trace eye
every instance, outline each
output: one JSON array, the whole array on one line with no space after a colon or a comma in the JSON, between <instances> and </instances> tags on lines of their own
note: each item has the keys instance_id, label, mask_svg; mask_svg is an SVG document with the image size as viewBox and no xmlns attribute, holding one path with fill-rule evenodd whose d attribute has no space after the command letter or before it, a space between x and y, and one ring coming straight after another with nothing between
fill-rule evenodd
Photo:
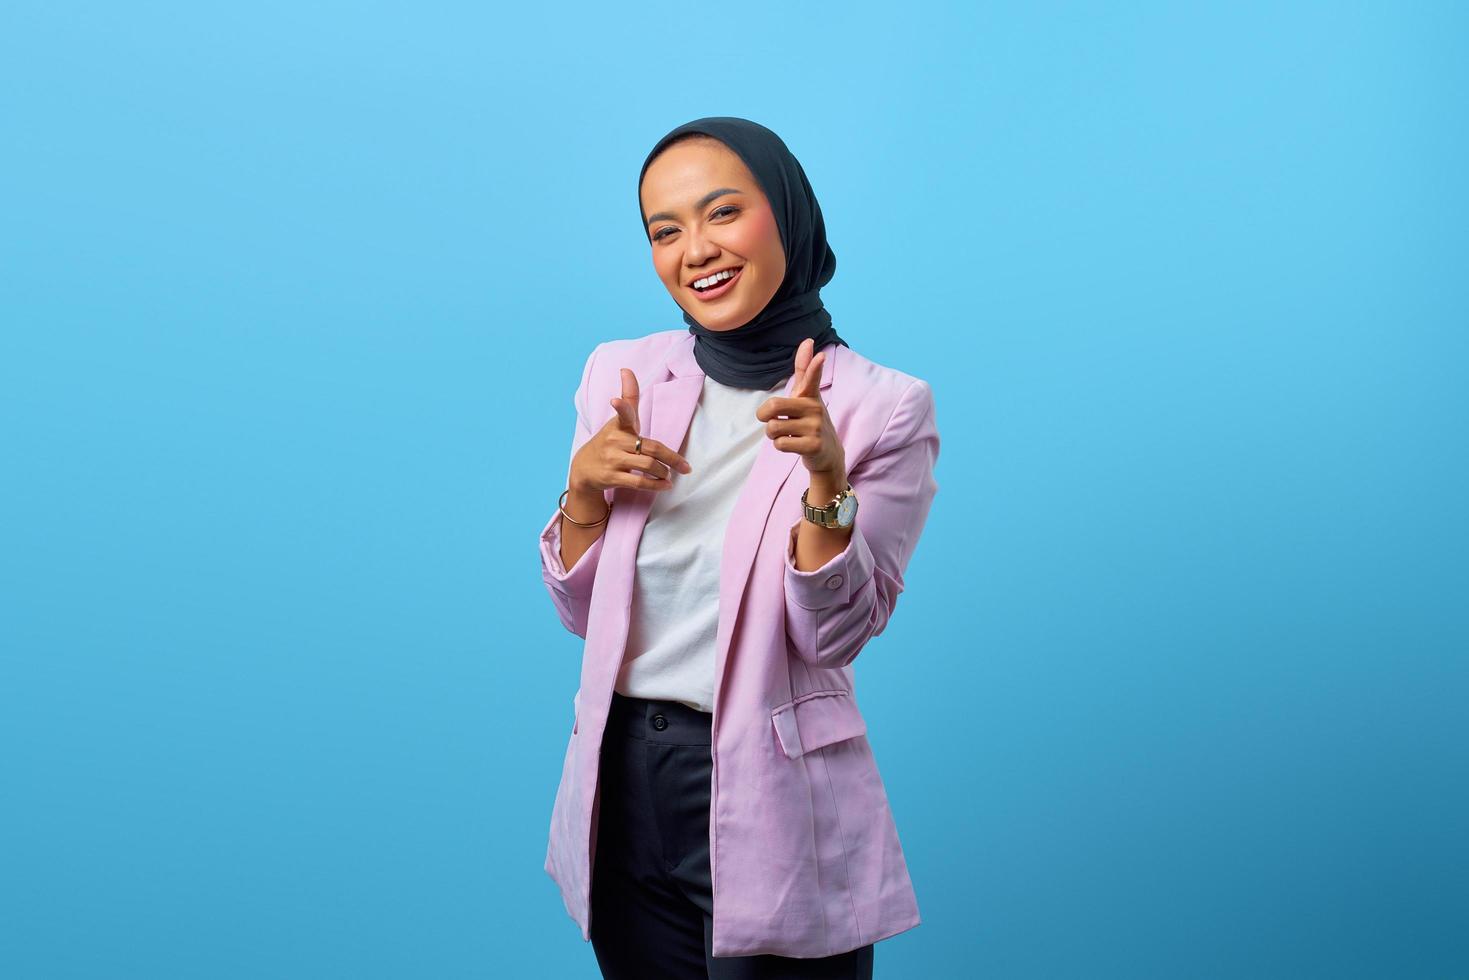
<instances>
[{"instance_id":1,"label":"eye","mask_svg":"<svg viewBox=\"0 0 1469 980\"><path fill-rule=\"evenodd\" d=\"M711 213L710 218L718 218L730 216L739 213L740 209L733 205L725 205L717 208ZM652 234L651 239L654 243L660 241L678 230L670 226L664 226Z\"/></svg>"}]
</instances>

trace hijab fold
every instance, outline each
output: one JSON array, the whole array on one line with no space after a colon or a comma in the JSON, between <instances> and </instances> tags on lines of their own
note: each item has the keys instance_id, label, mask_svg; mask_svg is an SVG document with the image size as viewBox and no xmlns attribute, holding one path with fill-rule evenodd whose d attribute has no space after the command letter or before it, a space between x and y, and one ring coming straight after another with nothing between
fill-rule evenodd
<instances>
[{"instance_id":1,"label":"hijab fold","mask_svg":"<svg viewBox=\"0 0 1469 980\"><path fill-rule=\"evenodd\" d=\"M795 352L803 340L812 338L816 352L831 342L850 347L835 331L819 291L835 274L836 258L826 239L823 215L802 166L777 134L765 127L740 117L705 117L680 125L661 138L645 159L639 178L639 193L649 165L672 141L693 133L713 137L734 151L751 171L770 203L786 257L786 270L781 284L767 305L749 322L730 330L710 330L685 311L683 317L695 339L694 355L702 370L716 381L732 387L766 389L793 375Z\"/></svg>"}]
</instances>

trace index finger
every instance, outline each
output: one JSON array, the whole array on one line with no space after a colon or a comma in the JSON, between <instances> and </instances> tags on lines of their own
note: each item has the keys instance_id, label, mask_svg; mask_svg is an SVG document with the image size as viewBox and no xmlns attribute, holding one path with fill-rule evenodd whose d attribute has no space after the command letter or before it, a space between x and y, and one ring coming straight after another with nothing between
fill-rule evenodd
<instances>
[{"instance_id":1,"label":"index finger","mask_svg":"<svg viewBox=\"0 0 1469 980\"><path fill-rule=\"evenodd\" d=\"M799 354L797 359L798 369L794 376L789 397L817 397L822 364L826 355L824 351L809 359L803 371L799 370L800 360Z\"/></svg>"},{"instance_id":2,"label":"index finger","mask_svg":"<svg viewBox=\"0 0 1469 980\"><path fill-rule=\"evenodd\" d=\"M622 398L615 398L610 402L618 415L621 427L634 434L638 433L638 409L639 389L635 372L623 367L620 371Z\"/></svg>"}]
</instances>

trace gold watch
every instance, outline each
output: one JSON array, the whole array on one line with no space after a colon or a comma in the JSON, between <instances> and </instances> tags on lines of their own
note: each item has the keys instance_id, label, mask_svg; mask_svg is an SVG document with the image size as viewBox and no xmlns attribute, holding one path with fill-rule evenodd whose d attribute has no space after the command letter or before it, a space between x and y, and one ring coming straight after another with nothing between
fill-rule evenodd
<instances>
[{"instance_id":1,"label":"gold watch","mask_svg":"<svg viewBox=\"0 0 1469 980\"><path fill-rule=\"evenodd\" d=\"M807 520L826 528L836 529L850 527L854 523L858 507L857 497L849 481L846 488L838 492L834 498L824 506L819 508L811 506L807 500L808 489L802 493L801 500L804 515Z\"/></svg>"}]
</instances>

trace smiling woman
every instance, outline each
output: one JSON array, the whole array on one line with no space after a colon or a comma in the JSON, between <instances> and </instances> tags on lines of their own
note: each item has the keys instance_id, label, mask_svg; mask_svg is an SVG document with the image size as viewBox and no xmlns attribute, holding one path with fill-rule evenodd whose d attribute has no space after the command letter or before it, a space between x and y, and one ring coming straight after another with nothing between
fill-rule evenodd
<instances>
[{"instance_id":1,"label":"smiling woman","mask_svg":"<svg viewBox=\"0 0 1469 980\"><path fill-rule=\"evenodd\" d=\"M871 978L874 943L919 924L916 900L856 694L851 663L889 621L937 486L932 474L939 447L931 392L926 382L858 355L837 334L819 294L836 270L818 203L799 163L776 134L748 120L715 116L678 127L654 145L639 176L640 219L657 276L689 327L603 342L589 356L574 401L578 415L564 500L540 533L542 575L561 622L587 641L545 863L606 977L746 978L759 976Z\"/></svg>"},{"instance_id":2,"label":"smiling woman","mask_svg":"<svg viewBox=\"0 0 1469 980\"><path fill-rule=\"evenodd\" d=\"M772 300L784 277L786 259L771 206L748 167L724 144L708 136L691 135L665 149L646 169L641 189L654 265L661 281L682 308L710 330L732 330L747 323Z\"/></svg>"},{"instance_id":3,"label":"smiling woman","mask_svg":"<svg viewBox=\"0 0 1469 980\"><path fill-rule=\"evenodd\" d=\"M802 339L811 338L817 351L831 343L847 345L834 329L819 293L835 274L836 256L827 241L821 208L800 163L775 133L755 123L734 117L711 117L682 125L663 137L648 155L639 176L639 205L657 276L684 313L700 365L721 384L766 388L790 374L792 353Z\"/></svg>"}]
</instances>

